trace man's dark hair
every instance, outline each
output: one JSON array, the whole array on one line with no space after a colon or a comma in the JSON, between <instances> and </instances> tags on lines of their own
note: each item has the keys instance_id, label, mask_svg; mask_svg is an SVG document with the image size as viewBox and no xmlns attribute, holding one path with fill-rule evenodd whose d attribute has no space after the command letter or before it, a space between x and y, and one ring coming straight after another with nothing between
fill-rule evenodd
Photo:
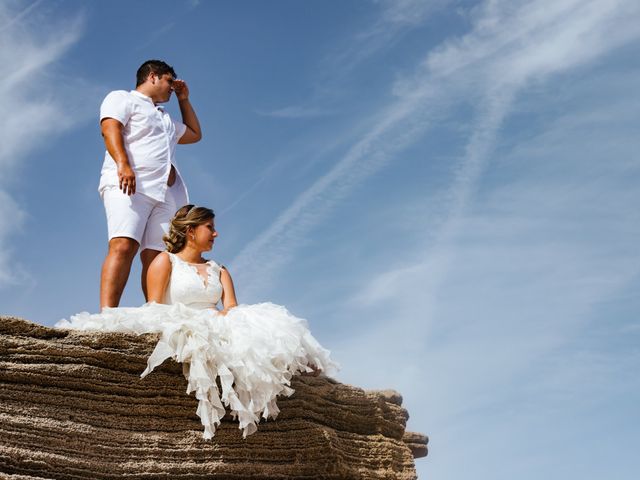
<instances>
[{"instance_id":1,"label":"man's dark hair","mask_svg":"<svg viewBox=\"0 0 640 480\"><path fill-rule=\"evenodd\" d=\"M168 65L166 62L159 60L148 60L142 64L137 71L136 76L136 87L144 83L150 74L153 73L160 77L167 73L172 75L174 79L177 78L176 74L172 66Z\"/></svg>"}]
</instances>

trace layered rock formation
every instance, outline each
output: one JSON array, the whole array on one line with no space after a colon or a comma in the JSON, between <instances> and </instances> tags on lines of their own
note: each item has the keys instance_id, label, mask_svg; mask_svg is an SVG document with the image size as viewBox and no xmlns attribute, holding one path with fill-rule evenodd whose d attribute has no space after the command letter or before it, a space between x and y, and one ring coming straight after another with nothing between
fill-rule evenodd
<instances>
[{"instance_id":1,"label":"layered rock formation","mask_svg":"<svg viewBox=\"0 0 640 480\"><path fill-rule=\"evenodd\" d=\"M210 441L203 440L200 422L195 413L197 403L194 397L186 395L186 383L179 364L167 362L143 380L139 377L157 340L155 335L138 336L112 333L88 333L61 331L9 317L0 317L0 478L23 479L260 479L311 478L338 479L415 479L414 458L427 455L427 437L404 431L408 414L401 406L402 397L394 391L366 392L325 377L297 376L292 383L296 394L278 401L281 412L277 420L262 422L257 433L244 440L236 423L227 418Z\"/></svg>"}]
</instances>

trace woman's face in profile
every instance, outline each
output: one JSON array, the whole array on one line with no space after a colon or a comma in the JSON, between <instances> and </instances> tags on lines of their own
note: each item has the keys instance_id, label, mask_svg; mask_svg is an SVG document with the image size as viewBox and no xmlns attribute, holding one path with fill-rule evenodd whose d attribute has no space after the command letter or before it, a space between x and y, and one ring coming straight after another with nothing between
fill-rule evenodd
<instances>
[{"instance_id":1,"label":"woman's face in profile","mask_svg":"<svg viewBox=\"0 0 640 480\"><path fill-rule=\"evenodd\" d=\"M197 226L193 231L193 238L192 240L197 249L203 251L208 251L212 249L215 237L217 237L218 234L215 228L214 221L212 218L204 223Z\"/></svg>"}]
</instances>

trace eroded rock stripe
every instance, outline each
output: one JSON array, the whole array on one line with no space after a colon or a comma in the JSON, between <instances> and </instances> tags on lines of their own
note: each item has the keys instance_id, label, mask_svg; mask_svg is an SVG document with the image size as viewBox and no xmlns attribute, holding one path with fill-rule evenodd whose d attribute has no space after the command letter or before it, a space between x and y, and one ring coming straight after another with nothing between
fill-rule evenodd
<instances>
[{"instance_id":1,"label":"eroded rock stripe","mask_svg":"<svg viewBox=\"0 0 640 480\"><path fill-rule=\"evenodd\" d=\"M0 317L0 478L23 479L115 479L184 478L275 479L279 478L416 479L412 452L426 454L426 437L405 432L407 413L401 406L401 397L395 392L369 392L322 377L298 376L291 383L296 392L292 397L279 399L280 415L276 421L261 422L257 433L243 440L236 423L226 417L212 441L203 441L200 421L195 413L197 403L194 397L186 395L186 384L180 364L168 362L142 380L139 376L157 340L155 335L138 336L118 333L63 332L15 318Z\"/></svg>"}]
</instances>

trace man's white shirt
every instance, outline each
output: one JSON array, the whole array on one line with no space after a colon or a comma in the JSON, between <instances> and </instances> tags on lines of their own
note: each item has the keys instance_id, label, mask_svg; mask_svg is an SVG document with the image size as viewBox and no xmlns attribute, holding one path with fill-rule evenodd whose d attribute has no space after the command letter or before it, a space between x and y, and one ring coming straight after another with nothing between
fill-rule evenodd
<instances>
[{"instance_id":1,"label":"man's white shirt","mask_svg":"<svg viewBox=\"0 0 640 480\"><path fill-rule=\"evenodd\" d=\"M129 91L119 90L110 92L103 101L100 110L100 121L106 118L113 118L124 125L123 134L125 149L136 178L136 194L140 193L159 201L164 201L167 189L167 182L172 163L179 177L175 156L177 142L187 129L186 125L171 118L169 114L160 106L155 105L149 97L135 90ZM110 154L106 151L101 173L99 189L101 195L105 188L118 185L117 166Z\"/></svg>"}]
</instances>

